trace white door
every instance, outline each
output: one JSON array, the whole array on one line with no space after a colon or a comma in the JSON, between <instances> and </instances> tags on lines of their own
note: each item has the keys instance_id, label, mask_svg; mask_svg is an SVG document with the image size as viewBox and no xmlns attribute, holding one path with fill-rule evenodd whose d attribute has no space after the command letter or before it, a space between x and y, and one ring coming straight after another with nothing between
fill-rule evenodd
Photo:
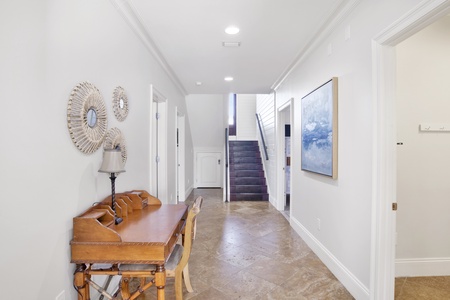
<instances>
[{"instance_id":1,"label":"white door","mask_svg":"<svg viewBox=\"0 0 450 300\"><path fill-rule=\"evenodd\" d=\"M197 173L196 186L201 188L202 187L221 187L221 169L222 163L221 159L222 155L220 152L199 152L196 157L197 169Z\"/></svg>"}]
</instances>

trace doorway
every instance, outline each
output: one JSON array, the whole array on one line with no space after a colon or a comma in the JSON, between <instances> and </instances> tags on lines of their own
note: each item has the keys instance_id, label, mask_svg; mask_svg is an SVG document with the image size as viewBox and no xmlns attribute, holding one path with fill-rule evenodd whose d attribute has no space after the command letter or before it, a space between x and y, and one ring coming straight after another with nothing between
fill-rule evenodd
<instances>
[{"instance_id":1,"label":"doorway","mask_svg":"<svg viewBox=\"0 0 450 300\"><path fill-rule=\"evenodd\" d=\"M293 99L289 100L277 110L277 179L277 209L283 212L283 214L288 220L290 217L290 213L292 208L290 188L291 184L291 178L290 167L292 163L291 150L291 127L292 117L291 113L292 111Z\"/></svg>"},{"instance_id":2,"label":"doorway","mask_svg":"<svg viewBox=\"0 0 450 300\"><path fill-rule=\"evenodd\" d=\"M150 116L151 120L150 141L151 142L150 149L151 154L150 157L150 181L151 183L149 192L164 203L168 203L167 200L167 100L152 84L150 87L151 99Z\"/></svg>"},{"instance_id":3,"label":"doorway","mask_svg":"<svg viewBox=\"0 0 450 300\"><path fill-rule=\"evenodd\" d=\"M176 142L176 154L177 158L176 167L176 175L177 185L176 183L177 191L177 202L181 201L184 202L186 198L185 187L185 116L177 110Z\"/></svg>"},{"instance_id":4,"label":"doorway","mask_svg":"<svg viewBox=\"0 0 450 300\"><path fill-rule=\"evenodd\" d=\"M371 299L393 299L395 283L395 252L396 208L396 143L397 136L396 131L395 98L396 67L395 48L399 43L435 21L449 12L449 4L444 1L430 1L425 5L417 7L392 25L375 38L372 43L373 55L374 106L373 113L374 127L373 170L373 184L374 188L372 200L372 229L371 284Z\"/></svg>"}]
</instances>

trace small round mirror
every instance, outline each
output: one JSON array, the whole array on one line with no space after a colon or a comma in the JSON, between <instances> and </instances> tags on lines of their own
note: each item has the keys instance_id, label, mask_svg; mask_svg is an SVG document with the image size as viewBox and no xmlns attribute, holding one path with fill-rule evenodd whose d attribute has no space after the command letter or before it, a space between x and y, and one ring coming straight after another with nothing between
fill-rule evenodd
<instances>
[{"instance_id":1,"label":"small round mirror","mask_svg":"<svg viewBox=\"0 0 450 300\"><path fill-rule=\"evenodd\" d=\"M95 127L95 126L97 123L97 113L95 109L94 108L90 108L87 112L86 117L88 126L91 128Z\"/></svg>"},{"instance_id":2,"label":"small round mirror","mask_svg":"<svg viewBox=\"0 0 450 300\"><path fill-rule=\"evenodd\" d=\"M122 110L124 107L124 102L123 98L120 98L119 101L119 106Z\"/></svg>"}]
</instances>

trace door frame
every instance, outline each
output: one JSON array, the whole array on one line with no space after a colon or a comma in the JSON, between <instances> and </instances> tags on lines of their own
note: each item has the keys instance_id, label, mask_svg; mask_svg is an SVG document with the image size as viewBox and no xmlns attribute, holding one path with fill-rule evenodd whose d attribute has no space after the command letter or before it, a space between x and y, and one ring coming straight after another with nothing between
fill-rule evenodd
<instances>
[{"instance_id":1,"label":"door frame","mask_svg":"<svg viewBox=\"0 0 450 300\"><path fill-rule=\"evenodd\" d=\"M396 215L392 208L392 203L396 202L396 116L395 112L396 72L395 46L446 14L450 12L450 0L432 0L422 2L407 14L376 36L372 42L372 61L374 94L373 99L373 148L372 167L373 173L372 209L371 260L370 299L394 299L395 283L395 237Z\"/></svg>"},{"instance_id":2,"label":"door frame","mask_svg":"<svg viewBox=\"0 0 450 300\"><path fill-rule=\"evenodd\" d=\"M176 165L177 195L177 201L181 201L184 202L186 198L185 183L185 116L180 112L179 112L177 107L176 112L176 131L177 129L176 136L178 137L176 153L177 159Z\"/></svg>"},{"instance_id":3,"label":"door frame","mask_svg":"<svg viewBox=\"0 0 450 300\"><path fill-rule=\"evenodd\" d=\"M293 124L293 112L294 98L291 98L278 108L276 113L277 135L277 139L276 168L277 172L276 207L278 211L283 211L285 206L285 169L284 171L285 163L285 131L286 113L289 108L290 116L290 124ZM292 139L291 142L291 166L294 159L292 153ZM291 138L293 135L293 126L291 126ZM292 210L292 201L291 203L290 210ZM291 193L291 199L294 197ZM290 180L292 181L292 175Z\"/></svg>"},{"instance_id":4,"label":"door frame","mask_svg":"<svg viewBox=\"0 0 450 300\"><path fill-rule=\"evenodd\" d=\"M168 203L167 194L167 116L167 98L151 84L150 87L150 97L151 101L150 106L150 140L149 138L150 146L150 171L149 169L150 177L150 188L149 192L154 196L161 200L164 203ZM156 113L159 113L159 120L156 122ZM159 155L159 162L155 159Z\"/></svg>"}]
</instances>

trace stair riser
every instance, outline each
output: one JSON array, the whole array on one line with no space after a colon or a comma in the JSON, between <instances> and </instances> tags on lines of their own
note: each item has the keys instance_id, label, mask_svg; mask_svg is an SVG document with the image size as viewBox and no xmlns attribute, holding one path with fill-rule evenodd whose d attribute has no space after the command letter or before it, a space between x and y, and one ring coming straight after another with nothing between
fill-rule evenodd
<instances>
[{"instance_id":1,"label":"stair riser","mask_svg":"<svg viewBox=\"0 0 450 300\"><path fill-rule=\"evenodd\" d=\"M230 159L233 158L243 157L247 157L260 158L261 157L260 152L250 151L244 151L240 152L230 152L230 156L229 154Z\"/></svg>"},{"instance_id":2,"label":"stair riser","mask_svg":"<svg viewBox=\"0 0 450 300\"><path fill-rule=\"evenodd\" d=\"M246 185L242 186L241 185L238 185L234 186L230 186L230 193L267 193L267 187L265 186L250 186Z\"/></svg>"},{"instance_id":3,"label":"stair riser","mask_svg":"<svg viewBox=\"0 0 450 300\"><path fill-rule=\"evenodd\" d=\"M265 178L263 177L231 177L230 180L230 185L265 185Z\"/></svg>"},{"instance_id":4,"label":"stair riser","mask_svg":"<svg viewBox=\"0 0 450 300\"><path fill-rule=\"evenodd\" d=\"M230 193L230 201L267 201L269 198L268 194L234 194Z\"/></svg>"},{"instance_id":5,"label":"stair riser","mask_svg":"<svg viewBox=\"0 0 450 300\"><path fill-rule=\"evenodd\" d=\"M246 151L259 151L259 146L231 146L233 147L229 147L229 151L231 152Z\"/></svg>"},{"instance_id":6,"label":"stair riser","mask_svg":"<svg viewBox=\"0 0 450 300\"><path fill-rule=\"evenodd\" d=\"M230 156L230 164L255 163L261 164L261 158L257 157L237 157L231 158Z\"/></svg>"},{"instance_id":7,"label":"stair riser","mask_svg":"<svg viewBox=\"0 0 450 300\"><path fill-rule=\"evenodd\" d=\"M230 171L230 178L232 178L237 177L235 178L244 177L254 177L265 178L264 173L261 169L261 171L255 170L233 170L235 171Z\"/></svg>"},{"instance_id":8,"label":"stair riser","mask_svg":"<svg viewBox=\"0 0 450 300\"><path fill-rule=\"evenodd\" d=\"M258 141L229 141L229 146L253 146L258 145Z\"/></svg>"},{"instance_id":9,"label":"stair riser","mask_svg":"<svg viewBox=\"0 0 450 300\"><path fill-rule=\"evenodd\" d=\"M230 173L231 171L240 170L256 170L260 171L263 170L262 165L254 164L239 164L235 165L230 165Z\"/></svg>"}]
</instances>

